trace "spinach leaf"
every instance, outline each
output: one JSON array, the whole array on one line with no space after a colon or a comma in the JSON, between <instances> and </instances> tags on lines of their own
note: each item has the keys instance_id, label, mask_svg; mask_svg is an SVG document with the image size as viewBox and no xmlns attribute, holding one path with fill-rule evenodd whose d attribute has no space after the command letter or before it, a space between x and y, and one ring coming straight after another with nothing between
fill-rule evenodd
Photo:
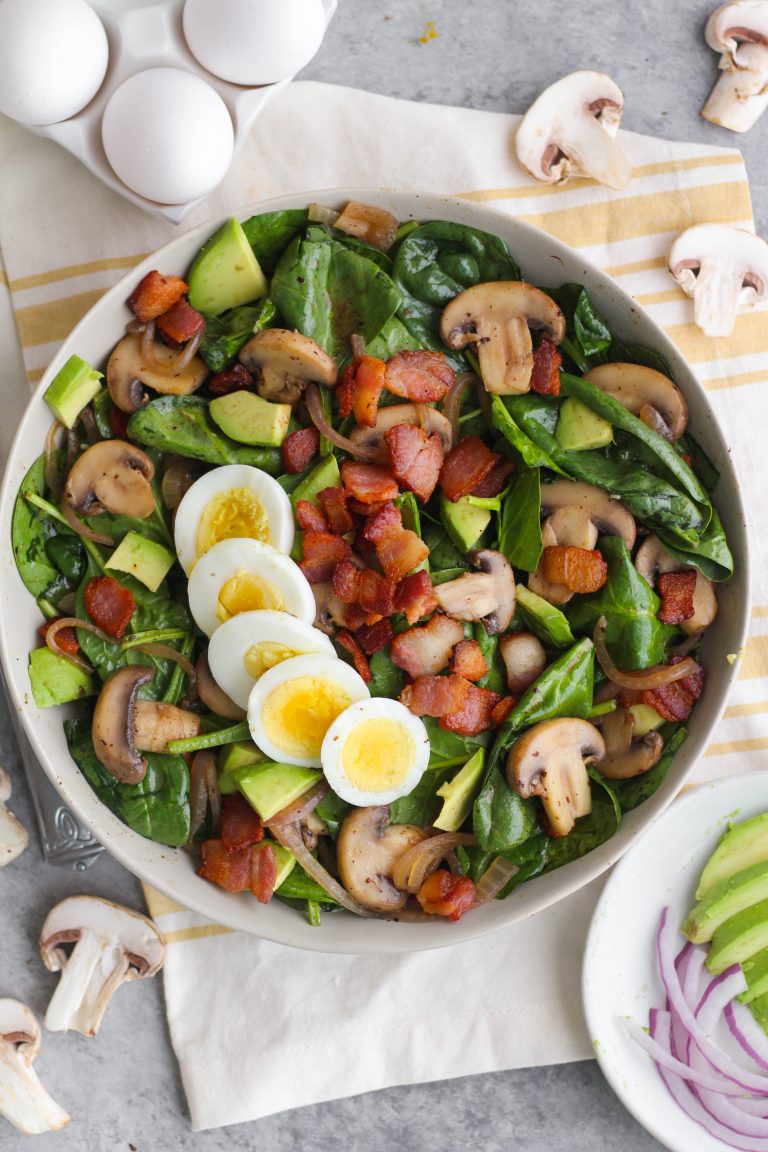
<instances>
[{"instance_id":1,"label":"spinach leaf","mask_svg":"<svg viewBox=\"0 0 768 1152\"><path fill-rule=\"evenodd\" d=\"M421 826L431 825L438 815L442 806L442 800L436 794L437 790L454 772L455 765L447 764L437 767L431 767L424 773L416 787L406 796L394 801L391 806L391 822L395 824L415 824Z\"/></svg>"},{"instance_id":2,"label":"spinach leaf","mask_svg":"<svg viewBox=\"0 0 768 1152\"><path fill-rule=\"evenodd\" d=\"M233 308L219 316L205 314L205 335L199 349L200 356L213 373L217 373L229 367L235 360L239 351L255 332L263 330L274 325L277 315L276 307L268 297L255 304Z\"/></svg>"},{"instance_id":3,"label":"spinach leaf","mask_svg":"<svg viewBox=\"0 0 768 1152\"><path fill-rule=\"evenodd\" d=\"M567 618L562 611L523 585L519 583L516 588L516 601L517 611L526 627L545 643L557 647L572 645L575 641Z\"/></svg>"},{"instance_id":4,"label":"spinach leaf","mask_svg":"<svg viewBox=\"0 0 768 1152\"><path fill-rule=\"evenodd\" d=\"M293 209L263 213L252 217L242 223L243 230L265 275L270 278L280 256L288 245L307 224L307 209Z\"/></svg>"},{"instance_id":5,"label":"spinach leaf","mask_svg":"<svg viewBox=\"0 0 768 1152\"><path fill-rule=\"evenodd\" d=\"M215 464L243 463L261 468L276 476L282 469L281 455L278 449L241 445L225 436L215 426L209 415L207 401L198 397L161 396L134 413L128 424L128 436L139 443L167 452Z\"/></svg>"},{"instance_id":6,"label":"spinach leaf","mask_svg":"<svg viewBox=\"0 0 768 1152\"><path fill-rule=\"evenodd\" d=\"M330 790L316 807L315 812L326 826L331 836L335 839L338 835L342 822L352 809L353 806Z\"/></svg>"},{"instance_id":7,"label":"spinach leaf","mask_svg":"<svg viewBox=\"0 0 768 1152\"><path fill-rule=\"evenodd\" d=\"M386 648L378 651L370 657L369 663L373 679L368 686L372 696L381 696L394 699L398 697L403 687L405 679L404 673L393 663Z\"/></svg>"},{"instance_id":8,"label":"spinach leaf","mask_svg":"<svg viewBox=\"0 0 768 1152\"><path fill-rule=\"evenodd\" d=\"M294 867L274 894L279 898L287 900L313 900L325 904L336 904L331 895L307 874L300 864L296 863Z\"/></svg>"},{"instance_id":9,"label":"spinach leaf","mask_svg":"<svg viewBox=\"0 0 768 1152\"><path fill-rule=\"evenodd\" d=\"M426 716L422 718L430 740L430 754L429 769L452 768L465 765L479 746L487 746L491 734L487 731L473 737L462 737L450 731L443 730L436 719Z\"/></svg>"},{"instance_id":10,"label":"spinach leaf","mask_svg":"<svg viewBox=\"0 0 768 1152\"><path fill-rule=\"evenodd\" d=\"M533 573L538 565L543 548L540 517L540 474L538 468L525 468L519 473L502 502L498 533L498 548L514 567Z\"/></svg>"},{"instance_id":11,"label":"spinach leaf","mask_svg":"<svg viewBox=\"0 0 768 1152\"><path fill-rule=\"evenodd\" d=\"M506 672L504 663L499 651L497 635L489 635L481 621L473 625L473 637L479 645L489 667L488 672L476 682L479 687L488 689L503 695L507 693Z\"/></svg>"},{"instance_id":12,"label":"spinach leaf","mask_svg":"<svg viewBox=\"0 0 768 1152\"><path fill-rule=\"evenodd\" d=\"M418 340L410 334L408 330L397 316L393 316L383 327L375 338L366 345L366 354L385 360L401 351L408 350L419 350L421 346Z\"/></svg>"},{"instance_id":13,"label":"spinach leaf","mask_svg":"<svg viewBox=\"0 0 768 1152\"><path fill-rule=\"evenodd\" d=\"M498 895L496 899L504 899L523 882L540 873L546 865L549 839L543 831L537 829L524 841L514 848L501 853L485 850L479 847L467 847L461 846L456 850L464 873L477 882L490 865L496 855L500 855L518 866L519 870Z\"/></svg>"},{"instance_id":14,"label":"spinach leaf","mask_svg":"<svg viewBox=\"0 0 768 1152\"><path fill-rule=\"evenodd\" d=\"M22 482L15 501L12 522L12 545L15 561L22 580L32 596L38 597L58 581L58 569L52 562L46 549L47 542L57 537L66 538L67 529L28 503L24 496L26 490L42 497L45 490L45 459L42 455L35 461Z\"/></svg>"},{"instance_id":15,"label":"spinach leaf","mask_svg":"<svg viewBox=\"0 0 768 1152\"><path fill-rule=\"evenodd\" d=\"M51 537L46 541L45 550L48 557L65 579L72 587L80 581L85 570L86 560L84 550L80 539L76 536L62 533Z\"/></svg>"},{"instance_id":16,"label":"spinach leaf","mask_svg":"<svg viewBox=\"0 0 768 1152\"><path fill-rule=\"evenodd\" d=\"M612 337L608 327L595 311L587 292L580 284L567 283L555 289L547 288L547 292L557 303L565 315L567 334L576 345L581 354L591 362L599 362L604 358L601 354L605 353L611 344Z\"/></svg>"},{"instance_id":17,"label":"spinach leaf","mask_svg":"<svg viewBox=\"0 0 768 1152\"><path fill-rule=\"evenodd\" d=\"M425 526L423 538L430 550L428 557L433 584L456 577L452 574L444 577L442 581L437 580L437 575L446 572L456 572L459 576L468 568L469 562L450 540L442 524L431 522Z\"/></svg>"},{"instance_id":18,"label":"spinach leaf","mask_svg":"<svg viewBox=\"0 0 768 1152\"><path fill-rule=\"evenodd\" d=\"M686 433L675 442L675 449L681 455L690 457L690 466L694 472L698 476L708 493L712 493L718 484L720 473L706 452L696 439L690 433Z\"/></svg>"},{"instance_id":19,"label":"spinach leaf","mask_svg":"<svg viewBox=\"0 0 768 1152\"><path fill-rule=\"evenodd\" d=\"M704 575L714 582L726 580L733 574L734 564L733 558L728 546L724 530L717 510L713 507L711 519L704 534L695 547L688 547L681 540L672 540L662 533L658 533L666 549L675 557L684 563L693 565L702 571Z\"/></svg>"},{"instance_id":20,"label":"spinach leaf","mask_svg":"<svg viewBox=\"0 0 768 1152\"><path fill-rule=\"evenodd\" d=\"M630 811L646 800L657 791L665 779L672 764L676 753L687 737L687 728L680 726L675 729L666 743L662 757L656 765L646 773L627 780L613 782L613 787L623 812Z\"/></svg>"},{"instance_id":21,"label":"spinach leaf","mask_svg":"<svg viewBox=\"0 0 768 1152\"><path fill-rule=\"evenodd\" d=\"M505 438L520 455L525 465L530 469L546 468L562 475L567 475L549 452L542 447L535 437L530 437L520 426L500 396L493 395L491 399L493 425ZM554 438L554 429L557 419L557 408L553 405L553 414L550 436L557 449L561 451ZM538 418L543 419L546 409L539 409Z\"/></svg>"},{"instance_id":22,"label":"spinach leaf","mask_svg":"<svg viewBox=\"0 0 768 1152\"><path fill-rule=\"evenodd\" d=\"M528 839L536 827L536 809L532 800L523 800L509 784L499 768L494 766L487 774L473 808L473 831L479 847L485 851L497 854L505 854Z\"/></svg>"},{"instance_id":23,"label":"spinach leaf","mask_svg":"<svg viewBox=\"0 0 768 1152\"><path fill-rule=\"evenodd\" d=\"M618 828L616 809L610 795L604 799L595 796L593 791L592 810L590 814L577 820L574 829L565 837L549 840L547 847L547 860L543 872L549 872L583 856L598 847L612 837Z\"/></svg>"}]
</instances>

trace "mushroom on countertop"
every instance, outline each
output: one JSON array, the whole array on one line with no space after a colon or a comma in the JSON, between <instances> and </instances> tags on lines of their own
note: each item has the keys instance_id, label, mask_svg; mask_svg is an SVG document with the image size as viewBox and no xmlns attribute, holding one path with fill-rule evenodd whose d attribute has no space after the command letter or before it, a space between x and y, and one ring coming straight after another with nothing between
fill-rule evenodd
<instances>
[{"instance_id":1,"label":"mushroom on countertop","mask_svg":"<svg viewBox=\"0 0 768 1152\"><path fill-rule=\"evenodd\" d=\"M306 385L312 381L331 387L337 383L337 363L312 339L300 333L286 329L270 328L259 332L246 343L239 353L240 362L256 375L256 387L258 394L265 400L293 404L299 400Z\"/></svg>"},{"instance_id":2,"label":"mushroom on countertop","mask_svg":"<svg viewBox=\"0 0 768 1152\"><path fill-rule=\"evenodd\" d=\"M439 335L450 349L462 349L472 344L478 356L484 386L487 392L503 395L529 392L534 358L531 329L543 330L556 345L564 339L566 328L564 316L554 300L541 290L521 281L498 281L477 284L458 293L442 312Z\"/></svg>"},{"instance_id":3,"label":"mushroom on countertop","mask_svg":"<svg viewBox=\"0 0 768 1152\"><path fill-rule=\"evenodd\" d=\"M146 453L134 445L122 440L116 439L98 442L85 450L69 471L64 488L64 500L76 514L94 516L106 512L128 515L138 519L144 519L151 515L156 507L151 482L155 471L153 462Z\"/></svg>"},{"instance_id":4,"label":"mushroom on countertop","mask_svg":"<svg viewBox=\"0 0 768 1152\"><path fill-rule=\"evenodd\" d=\"M635 718L629 709L617 708L614 712L606 714L601 720L600 729L605 742L605 754L596 766L601 775L610 780L619 780L632 778L647 772L659 762L665 742L658 731L650 731L638 739L634 738Z\"/></svg>"},{"instance_id":5,"label":"mushroom on countertop","mask_svg":"<svg viewBox=\"0 0 768 1152\"><path fill-rule=\"evenodd\" d=\"M679 235L672 244L668 257L669 271L685 293L694 297L694 322L707 335L714 338L732 334L738 313L747 310L768 298L768 244L752 232L722 224L699 224L691 227Z\"/></svg>"},{"instance_id":6,"label":"mushroom on countertop","mask_svg":"<svg viewBox=\"0 0 768 1152\"><path fill-rule=\"evenodd\" d=\"M28 844L28 834L26 830L6 806L6 802L10 799L12 788L9 774L4 768L0 767L0 868L10 863L22 853Z\"/></svg>"},{"instance_id":7,"label":"mushroom on countertop","mask_svg":"<svg viewBox=\"0 0 768 1152\"><path fill-rule=\"evenodd\" d=\"M522 798L540 797L546 814L549 834L555 837L564 837L573 829L576 819L591 812L591 792L587 764L600 761L605 754L605 742L597 727L585 720L574 718L559 718L538 723L518 739L507 757L507 774L509 783Z\"/></svg>"},{"instance_id":8,"label":"mushroom on countertop","mask_svg":"<svg viewBox=\"0 0 768 1152\"><path fill-rule=\"evenodd\" d=\"M196 391L207 378L209 371L202 359L195 357L184 363L177 350L158 343L154 343L152 354L157 366L149 365L144 358L141 336L129 333L115 347L108 362L106 377L108 390L115 405L123 412L132 413L141 408L149 399L144 390L145 385L158 393L180 396L188 395Z\"/></svg>"},{"instance_id":9,"label":"mushroom on countertop","mask_svg":"<svg viewBox=\"0 0 768 1152\"><path fill-rule=\"evenodd\" d=\"M365 907L376 912L390 913L401 910L407 902L408 894L396 888L392 880L393 871L398 858L427 836L423 829L408 824L390 825L390 807L381 805L367 808L355 808L343 821L337 841L337 858L339 874L347 891Z\"/></svg>"},{"instance_id":10,"label":"mushroom on countertop","mask_svg":"<svg viewBox=\"0 0 768 1152\"><path fill-rule=\"evenodd\" d=\"M40 949L44 964L51 971L61 971L61 978L47 1009L44 1026L52 1031L75 1030L86 1036L95 1036L110 999L119 986L126 981L151 977L162 967L165 957L165 943L155 924L145 916L104 899L90 896L64 898L47 916L40 935ZM65 946L74 944L74 948L68 954Z\"/></svg>"},{"instance_id":11,"label":"mushroom on countertop","mask_svg":"<svg viewBox=\"0 0 768 1152\"><path fill-rule=\"evenodd\" d=\"M439 607L448 616L461 621L483 621L488 634L503 633L508 627L514 614L516 599L514 573L506 558L502 553L487 549L481 549L469 554L469 559L479 571L465 574L458 578L436 586L434 592Z\"/></svg>"},{"instance_id":12,"label":"mushroom on countertop","mask_svg":"<svg viewBox=\"0 0 768 1152\"><path fill-rule=\"evenodd\" d=\"M702 117L732 131L741 133L750 129L768 106L768 2L764 0L735 0L720 6L710 17L705 28L705 39L710 48L721 54L719 65L721 74L701 113Z\"/></svg>"},{"instance_id":13,"label":"mushroom on countertop","mask_svg":"<svg viewBox=\"0 0 768 1152\"><path fill-rule=\"evenodd\" d=\"M612 188L621 189L629 183L632 174L631 165L615 139L624 108L623 93L613 80L603 73L585 70L571 73L546 88L527 111L518 128L515 140L516 155L520 163L535 179L549 183L563 183L573 177L590 177Z\"/></svg>"},{"instance_id":14,"label":"mushroom on countertop","mask_svg":"<svg viewBox=\"0 0 768 1152\"><path fill-rule=\"evenodd\" d=\"M41 1031L36 1018L27 1006L15 999L0 999L0 1113L23 1134L38 1134L63 1128L72 1117L51 1098L40 1082L32 1065L39 1051Z\"/></svg>"},{"instance_id":15,"label":"mushroom on countertop","mask_svg":"<svg viewBox=\"0 0 768 1152\"><path fill-rule=\"evenodd\" d=\"M583 378L593 384L658 431L659 425L653 414L646 411L649 407L663 422L669 439L676 441L685 431L688 419L688 408L683 394L669 377L650 367L631 363L613 362L591 368Z\"/></svg>"},{"instance_id":16,"label":"mushroom on countertop","mask_svg":"<svg viewBox=\"0 0 768 1152\"><path fill-rule=\"evenodd\" d=\"M655 587L659 574L684 571L691 567L677 560L669 553L656 535L648 535L638 549L634 559L635 568L651 587ZM717 615L718 607L716 595L711 581L696 568L696 582L693 594L693 615L678 625L688 635L694 635L709 627Z\"/></svg>"}]
</instances>

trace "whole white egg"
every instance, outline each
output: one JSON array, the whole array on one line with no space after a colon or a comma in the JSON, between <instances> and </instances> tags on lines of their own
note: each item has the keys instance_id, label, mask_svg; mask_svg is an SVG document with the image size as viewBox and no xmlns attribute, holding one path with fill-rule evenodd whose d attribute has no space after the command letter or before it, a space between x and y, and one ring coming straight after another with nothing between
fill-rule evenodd
<instances>
[{"instance_id":1,"label":"whole white egg","mask_svg":"<svg viewBox=\"0 0 768 1152\"><path fill-rule=\"evenodd\" d=\"M162 67L143 71L128 78L114 91L105 109L102 122L102 139L107 158L116 175L133 191L151 200L166 204L180 204L207 195L224 177L231 161L234 144L233 125L227 108L220 96L206 81L182 69Z\"/></svg>"},{"instance_id":2,"label":"whole white egg","mask_svg":"<svg viewBox=\"0 0 768 1152\"><path fill-rule=\"evenodd\" d=\"M183 15L184 34L190 51L205 69L220 78L236 84L252 86L271 84L292 76L309 62L319 49L325 32L325 11L321 0L186 0Z\"/></svg>"},{"instance_id":3,"label":"whole white egg","mask_svg":"<svg viewBox=\"0 0 768 1152\"><path fill-rule=\"evenodd\" d=\"M38 125L58 123L80 112L98 92L106 73L109 51L106 33L97 13L83 0L4 0L0 5L0 112L25 124Z\"/></svg>"},{"instance_id":4,"label":"whole white egg","mask_svg":"<svg viewBox=\"0 0 768 1152\"><path fill-rule=\"evenodd\" d=\"M280 551L289 554L293 544L295 528L293 510L288 496L274 478L261 469L246 465L223 465L201 476L187 491L179 504L174 521L174 534L177 553L184 571L189 575L200 557L222 540L232 538L251 538L270 545Z\"/></svg>"},{"instance_id":5,"label":"whole white egg","mask_svg":"<svg viewBox=\"0 0 768 1152\"><path fill-rule=\"evenodd\" d=\"M412 792L428 767L430 752L429 736L422 720L397 701L379 696L353 704L338 716L328 729L321 747L322 769L331 788L347 802L360 807L388 804Z\"/></svg>"}]
</instances>

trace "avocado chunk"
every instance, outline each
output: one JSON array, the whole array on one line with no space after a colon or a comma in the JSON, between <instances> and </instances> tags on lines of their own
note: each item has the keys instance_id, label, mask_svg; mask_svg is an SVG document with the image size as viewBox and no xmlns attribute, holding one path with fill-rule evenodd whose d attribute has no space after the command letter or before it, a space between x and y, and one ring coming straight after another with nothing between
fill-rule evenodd
<instances>
[{"instance_id":1,"label":"avocado chunk","mask_svg":"<svg viewBox=\"0 0 768 1152\"><path fill-rule=\"evenodd\" d=\"M608 421L594 412L581 401L573 397L567 397L561 402L555 433L555 438L562 449L573 451L582 451L600 448L609 445L613 439L613 427Z\"/></svg>"},{"instance_id":2,"label":"avocado chunk","mask_svg":"<svg viewBox=\"0 0 768 1152\"><path fill-rule=\"evenodd\" d=\"M308 501L316 505L318 492L330 487L341 487L341 479L338 463L335 456L331 453L321 459L297 486L290 495L294 508L299 500Z\"/></svg>"},{"instance_id":3,"label":"avocado chunk","mask_svg":"<svg viewBox=\"0 0 768 1152\"><path fill-rule=\"evenodd\" d=\"M455 502L448 501L441 493L440 512L442 521L451 542L461 551L465 553L472 549L490 523L492 512L484 507L478 507L470 503L468 497L464 497Z\"/></svg>"},{"instance_id":4,"label":"avocado chunk","mask_svg":"<svg viewBox=\"0 0 768 1152\"><path fill-rule=\"evenodd\" d=\"M643 703L630 706L628 710L634 720L633 737L640 738L662 727L665 722L663 717L652 707Z\"/></svg>"},{"instance_id":5,"label":"avocado chunk","mask_svg":"<svg viewBox=\"0 0 768 1152\"><path fill-rule=\"evenodd\" d=\"M748 986L746 990L737 997L742 1003L750 1003L760 997L765 997L768 1001L768 947L757 953L743 963L742 968Z\"/></svg>"},{"instance_id":6,"label":"avocado chunk","mask_svg":"<svg viewBox=\"0 0 768 1152\"><path fill-rule=\"evenodd\" d=\"M737 824L729 826L703 870L696 893L696 900L702 900L716 884L757 863L768 861L768 813L763 813L757 816Z\"/></svg>"},{"instance_id":7,"label":"avocado chunk","mask_svg":"<svg viewBox=\"0 0 768 1152\"><path fill-rule=\"evenodd\" d=\"M276 867L276 872L274 888L275 892L281 886L293 870L296 864L296 859L288 850L276 843L270 843L275 855Z\"/></svg>"},{"instance_id":8,"label":"avocado chunk","mask_svg":"<svg viewBox=\"0 0 768 1152\"><path fill-rule=\"evenodd\" d=\"M544 643L562 647L576 642L565 614L556 607L520 582L516 586L516 605L523 623Z\"/></svg>"},{"instance_id":9,"label":"avocado chunk","mask_svg":"<svg viewBox=\"0 0 768 1152\"><path fill-rule=\"evenodd\" d=\"M255 764L262 763L266 758L252 741L242 741L223 746L218 754L218 779L219 789L222 794L230 794L238 791L237 773Z\"/></svg>"},{"instance_id":10,"label":"avocado chunk","mask_svg":"<svg viewBox=\"0 0 768 1152\"><path fill-rule=\"evenodd\" d=\"M224 224L203 247L195 258L188 276L189 289L188 296L189 302L197 311L217 315L229 309L243 305L266 295L268 288L266 279L239 221L233 218Z\"/></svg>"},{"instance_id":11,"label":"avocado chunk","mask_svg":"<svg viewBox=\"0 0 768 1152\"><path fill-rule=\"evenodd\" d=\"M322 776L322 772L293 765L270 763L263 765L256 765L238 772L237 779L238 786L243 794L262 819L266 821L290 804L316 783Z\"/></svg>"},{"instance_id":12,"label":"avocado chunk","mask_svg":"<svg viewBox=\"0 0 768 1152\"><path fill-rule=\"evenodd\" d=\"M727 919L714 933L706 966L712 974L717 975L732 965L741 963L768 946L768 898L751 905Z\"/></svg>"},{"instance_id":13,"label":"avocado chunk","mask_svg":"<svg viewBox=\"0 0 768 1152\"><path fill-rule=\"evenodd\" d=\"M682 931L693 943L703 943L711 940L717 929L730 918L759 902L768 899L768 863L762 862L742 871L716 885L708 894L690 913L683 924Z\"/></svg>"},{"instance_id":14,"label":"avocado chunk","mask_svg":"<svg viewBox=\"0 0 768 1152\"><path fill-rule=\"evenodd\" d=\"M435 828L448 832L456 832L470 815L475 795L481 781L485 760L485 750L479 747L476 752L450 781L445 783L438 789L436 794L444 799L442 810L434 823Z\"/></svg>"},{"instance_id":15,"label":"avocado chunk","mask_svg":"<svg viewBox=\"0 0 768 1152\"><path fill-rule=\"evenodd\" d=\"M32 650L29 657L29 675L33 698L38 708L47 708L98 694L98 688L96 679L47 647Z\"/></svg>"},{"instance_id":16,"label":"avocado chunk","mask_svg":"<svg viewBox=\"0 0 768 1152\"><path fill-rule=\"evenodd\" d=\"M143 584L152 592L156 591L176 560L175 554L157 542L132 531L127 533L120 544L105 564L106 568L127 573L133 576Z\"/></svg>"},{"instance_id":17,"label":"avocado chunk","mask_svg":"<svg viewBox=\"0 0 768 1152\"><path fill-rule=\"evenodd\" d=\"M56 375L46 391L44 397L55 417L70 430L83 408L89 404L101 390L101 381L103 374L96 371L80 357L72 355Z\"/></svg>"},{"instance_id":18,"label":"avocado chunk","mask_svg":"<svg viewBox=\"0 0 768 1152\"><path fill-rule=\"evenodd\" d=\"M209 408L211 418L225 434L238 443L279 447L287 436L292 410L291 405L270 402L249 391L242 390L212 399Z\"/></svg>"}]
</instances>

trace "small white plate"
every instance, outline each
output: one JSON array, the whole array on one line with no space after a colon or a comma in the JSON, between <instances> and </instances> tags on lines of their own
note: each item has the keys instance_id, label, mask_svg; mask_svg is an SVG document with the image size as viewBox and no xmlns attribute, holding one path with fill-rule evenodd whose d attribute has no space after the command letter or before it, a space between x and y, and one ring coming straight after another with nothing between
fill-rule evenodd
<instances>
[{"instance_id":1,"label":"small white plate","mask_svg":"<svg viewBox=\"0 0 768 1152\"><path fill-rule=\"evenodd\" d=\"M618 864L609 879L594 914L584 955L582 990L587 1025L598 1062L611 1087L634 1117L671 1152L720 1152L731 1147L710 1135L679 1108L667 1091L652 1060L628 1037L623 1018L631 1017L647 1028L650 1007L664 1008L665 997L656 966L655 940L663 907L669 906L673 920L680 925L693 904L699 875L727 825L768 811L768 771L760 771L699 787L672 804Z\"/></svg>"}]
</instances>

